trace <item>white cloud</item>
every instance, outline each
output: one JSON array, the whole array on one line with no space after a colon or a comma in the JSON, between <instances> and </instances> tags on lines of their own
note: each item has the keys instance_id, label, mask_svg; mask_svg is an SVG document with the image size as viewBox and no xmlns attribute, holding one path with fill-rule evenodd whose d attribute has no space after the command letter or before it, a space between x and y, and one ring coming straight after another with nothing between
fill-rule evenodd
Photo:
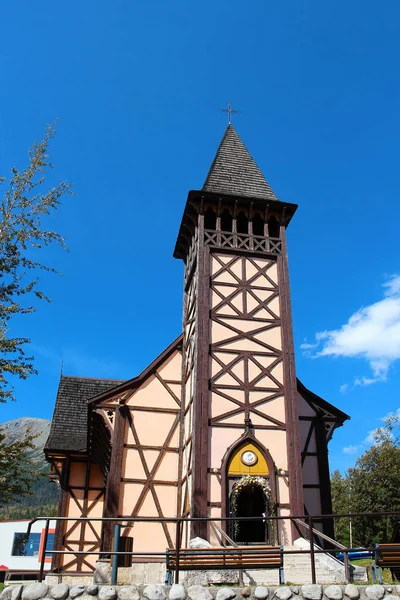
<instances>
[{"instance_id":1,"label":"white cloud","mask_svg":"<svg viewBox=\"0 0 400 600\"><path fill-rule=\"evenodd\" d=\"M314 358L325 356L364 358L369 362L373 377L355 377L354 385L364 386L386 380L390 366L400 358L400 275L392 275L388 281L383 284L384 296L382 300L361 308L352 315L346 323L336 330L318 332L315 336L315 344L303 343L301 348L306 351L305 354ZM319 348L314 354L309 351Z\"/></svg>"},{"instance_id":2,"label":"white cloud","mask_svg":"<svg viewBox=\"0 0 400 600\"><path fill-rule=\"evenodd\" d=\"M349 445L348 447L344 447L342 451L343 453L351 455L359 453L367 448L367 447L372 445L375 441L375 434L378 428L371 430L365 438L360 444L356 445ZM400 408L398 408L394 411L388 412L387 414L379 418L379 420L384 421L387 417L394 416L400 418Z\"/></svg>"},{"instance_id":3,"label":"white cloud","mask_svg":"<svg viewBox=\"0 0 400 600\"><path fill-rule=\"evenodd\" d=\"M354 385L357 386L367 386L383 380L383 379L379 377L375 378L370 378L363 376L361 377L356 377L354 380Z\"/></svg>"},{"instance_id":4,"label":"white cloud","mask_svg":"<svg viewBox=\"0 0 400 600\"><path fill-rule=\"evenodd\" d=\"M362 445L351 445L347 447L344 447L343 449L343 453L351 455L358 453L362 448Z\"/></svg>"},{"instance_id":5,"label":"white cloud","mask_svg":"<svg viewBox=\"0 0 400 600\"><path fill-rule=\"evenodd\" d=\"M377 430L378 429L373 429L375 430L371 430L366 437L363 442L364 445L371 445L374 443L375 439L375 437L374 437Z\"/></svg>"},{"instance_id":6,"label":"white cloud","mask_svg":"<svg viewBox=\"0 0 400 600\"><path fill-rule=\"evenodd\" d=\"M395 417L400 418L400 408L399 408L394 411L392 411L388 413L383 417L381 419L383 422L386 418L391 417Z\"/></svg>"},{"instance_id":7,"label":"white cloud","mask_svg":"<svg viewBox=\"0 0 400 600\"><path fill-rule=\"evenodd\" d=\"M346 383L342 385L341 385L339 389L340 392L343 393L347 392L349 387L350 386Z\"/></svg>"}]
</instances>

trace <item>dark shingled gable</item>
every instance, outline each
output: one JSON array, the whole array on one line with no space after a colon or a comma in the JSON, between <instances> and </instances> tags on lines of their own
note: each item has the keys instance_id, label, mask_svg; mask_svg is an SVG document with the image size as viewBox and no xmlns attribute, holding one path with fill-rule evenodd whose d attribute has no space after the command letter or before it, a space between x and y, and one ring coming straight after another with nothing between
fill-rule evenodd
<instances>
[{"instance_id":1,"label":"dark shingled gable","mask_svg":"<svg viewBox=\"0 0 400 600\"><path fill-rule=\"evenodd\" d=\"M208 192L247 197L260 198L267 200L277 201L278 199L261 172L237 133L231 123L226 130L212 164L202 190Z\"/></svg>"},{"instance_id":2,"label":"dark shingled gable","mask_svg":"<svg viewBox=\"0 0 400 600\"><path fill-rule=\"evenodd\" d=\"M93 397L114 387L121 384L123 380L100 379L66 376L61 376L56 401L50 432L45 447L45 452L69 451L83 453L87 451L88 420L88 400Z\"/></svg>"}]
</instances>

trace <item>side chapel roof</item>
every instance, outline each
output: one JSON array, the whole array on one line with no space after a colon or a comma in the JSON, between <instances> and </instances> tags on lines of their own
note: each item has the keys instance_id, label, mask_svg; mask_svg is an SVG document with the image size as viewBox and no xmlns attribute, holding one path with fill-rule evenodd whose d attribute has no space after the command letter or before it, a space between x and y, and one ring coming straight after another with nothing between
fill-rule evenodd
<instances>
[{"instance_id":1,"label":"side chapel roof","mask_svg":"<svg viewBox=\"0 0 400 600\"><path fill-rule=\"evenodd\" d=\"M101 379L94 379L81 377L61 376L56 401L49 437L45 445L45 452L71 452L84 453L88 451L88 412L89 403L95 403L111 396L133 390L140 386L162 363L170 357L173 352L180 348L183 338L182 333L139 375L129 380Z\"/></svg>"},{"instance_id":2,"label":"side chapel roof","mask_svg":"<svg viewBox=\"0 0 400 600\"><path fill-rule=\"evenodd\" d=\"M325 422L326 436L327 441L329 442L336 428L342 426L345 421L350 419L350 416L345 413L316 394L304 386L304 385L297 377L297 391L322 420Z\"/></svg>"},{"instance_id":3,"label":"side chapel roof","mask_svg":"<svg viewBox=\"0 0 400 600\"><path fill-rule=\"evenodd\" d=\"M58 452L64 451L82 453L87 452L88 412L87 403L89 399L101 393L122 383L122 380L108 379L97 379L62 375L60 380L53 417L49 435L45 445L45 451Z\"/></svg>"},{"instance_id":4,"label":"side chapel roof","mask_svg":"<svg viewBox=\"0 0 400 600\"><path fill-rule=\"evenodd\" d=\"M222 139L202 189L203 191L243 197L257 198L274 201L278 201L278 199L231 123L229 124Z\"/></svg>"}]
</instances>

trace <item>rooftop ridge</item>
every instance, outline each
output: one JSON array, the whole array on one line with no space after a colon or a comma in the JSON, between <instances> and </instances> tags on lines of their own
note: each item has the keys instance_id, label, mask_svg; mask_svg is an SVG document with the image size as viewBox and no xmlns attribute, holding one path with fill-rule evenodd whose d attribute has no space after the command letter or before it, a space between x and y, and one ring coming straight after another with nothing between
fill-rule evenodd
<instances>
[{"instance_id":1,"label":"rooftop ridge","mask_svg":"<svg viewBox=\"0 0 400 600\"><path fill-rule=\"evenodd\" d=\"M224 134L210 168L204 184L202 190L207 192L264 199L269 200L278 201L278 199L238 134L232 124L229 124Z\"/></svg>"},{"instance_id":2,"label":"rooftop ridge","mask_svg":"<svg viewBox=\"0 0 400 600\"><path fill-rule=\"evenodd\" d=\"M95 377L76 376L72 375L68 375L62 374L61 377L62 378L85 380L102 381L108 382L106 381L118 381L125 382L126 380L127 379L115 378Z\"/></svg>"}]
</instances>

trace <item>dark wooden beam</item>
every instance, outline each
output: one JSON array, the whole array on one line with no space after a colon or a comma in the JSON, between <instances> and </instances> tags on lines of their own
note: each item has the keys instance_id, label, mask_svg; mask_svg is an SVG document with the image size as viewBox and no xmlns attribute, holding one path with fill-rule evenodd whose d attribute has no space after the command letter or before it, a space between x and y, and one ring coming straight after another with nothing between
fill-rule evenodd
<instances>
[{"instance_id":1,"label":"dark wooden beam","mask_svg":"<svg viewBox=\"0 0 400 600\"><path fill-rule=\"evenodd\" d=\"M278 256L277 262L280 292L280 304L282 323L282 329L285 393L285 406L287 437L287 447L289 478L289 495L290 507L292 514L302 514L304 509L300 438L297 396L297 384L295 368L294 350L290 293L286 243L286 235L285 228L282 223L279 230L282 243L282 254ZM295 527L292 525L292 534L296 535Z\"/></svg>"},{"instance_id":2,"label":"dark wooden beam","mask_svg":"<svg viewBox=\"0 0 400 600\"><path fill-rule=\"evenodd\" d=\"M110 471L107 478L104 511L103 516L108 517L117 516L119 509L120 490L123 454L124 450L124 444L126 424L126 408L122 406L115 413L113 437L112 438L112 448L110 466ZM102 550L107 551L111 551L112 535L112 523L106 523L103 528Z\"/></svg>"}]
</instances>

